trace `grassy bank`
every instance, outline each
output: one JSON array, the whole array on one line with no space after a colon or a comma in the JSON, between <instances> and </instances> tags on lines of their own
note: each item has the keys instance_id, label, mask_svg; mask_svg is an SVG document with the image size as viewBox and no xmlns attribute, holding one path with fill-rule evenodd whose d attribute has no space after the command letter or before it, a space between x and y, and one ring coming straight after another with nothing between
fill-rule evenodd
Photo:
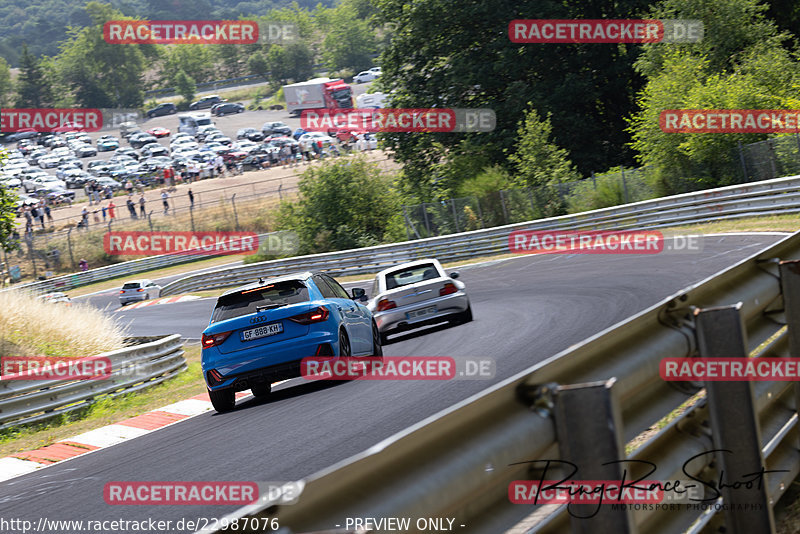
<instances>
[{"instance_id":1,"label":"grassy bank","mask_svg":"<svg viewBox=\"0 0 800 534\"><path fill-rule=\"evenodd\" d=\"M88 305L74 304L68 306L61 303L49 303L25 293L14 291L0 292L0 357L15 356L83 357L123 347L125 333L111 317Z\"/></svg>"}]
</instances>

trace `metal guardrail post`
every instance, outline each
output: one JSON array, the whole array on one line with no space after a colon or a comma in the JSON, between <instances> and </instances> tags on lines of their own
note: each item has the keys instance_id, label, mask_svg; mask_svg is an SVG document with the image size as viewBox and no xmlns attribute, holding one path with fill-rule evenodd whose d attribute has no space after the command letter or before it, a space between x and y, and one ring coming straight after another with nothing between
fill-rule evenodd
<instances>
[{"instance_id":1,"label":"metal guardrail post","mask_svg":"<svg viewBox=\"0 0 800 534\"><path fill-rule=\"evenodd\" d=\"M798 357L800 353L800 261L796 260L780 261L779 268L781 283L781 291L783 296L785 320L787 325L787 332L790 357ZM800 416L800 383L794 383L795 410ZM800 441L796 445L800 449Z\"/></svg>"},{"instance_id":2,"label":"metal guardrail post","mask_svg":"<svg viewBox=\"0 0 800 534\"><path fill-rule=\"evenodd\" d=\"M238 218L238 215L235 203L235 199L236 193L234 193L231 198L231 201L233 209L235 220L235 227L238 232L240 230Z\"/></svg>"},{"instance_id":3,"label":"metal guardrail post","mask_svg":"<svg viewBox=\"0 0 800 534\"><path fill-rule=\"evenodd\" d=\"M554 410L560 456L560 460L579 465L580 480L608 480L621 481L623 476L621 463L611 463L625 458L625 449L621 431L621 410L612 390L616 378L605 381L563 386L559 386L556 392ZM587 504L569 504L573 514L571 521L573 534L593 534L599 532L612 532L616 534L637 534L637 530L630 509L616 510L607 505Z\"/></svg>"},{"instance_id":4,"label":"metal guardrail post","mask_svg":"<svg viewBox=\"0 0 800 534\"><path fill-rule=\"evenodd\" d=\"M727 531L734 534L765 533L775 532L774 518L765 480L758 484L742 484L734 489L734 483L747 481L753 474L764 473L765 465L761 450L761 434L758 422L753 385L751 381L705 381L717 470L727 487L719 489L725 505L724 514ZM741 317L742 303L730 306L695 310L697 348L702 358L748 357L744 326Z\"/></svg>"}]
</instances>

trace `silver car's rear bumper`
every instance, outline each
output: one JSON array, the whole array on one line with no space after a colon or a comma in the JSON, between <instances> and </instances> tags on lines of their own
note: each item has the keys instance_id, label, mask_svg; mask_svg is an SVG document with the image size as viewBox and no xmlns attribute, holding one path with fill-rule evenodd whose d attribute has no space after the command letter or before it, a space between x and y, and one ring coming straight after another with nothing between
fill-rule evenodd
<instances>
[{"instance_id":1,"label":"silver car's rear bumper","mask_svg":"<svg viewBox=\"0 0 800 534\"><path fill-rule=\"evenodd\" d=\"M385 333L395 330L404 330L430 323L442 321L450 318L454 314L465 311L469 306L468 295L463 290L454 293L379 312L372 312L380 333ZM408 314L431 307L435 307L437 312L409 318Z\"/></svg>"}]
</instances>

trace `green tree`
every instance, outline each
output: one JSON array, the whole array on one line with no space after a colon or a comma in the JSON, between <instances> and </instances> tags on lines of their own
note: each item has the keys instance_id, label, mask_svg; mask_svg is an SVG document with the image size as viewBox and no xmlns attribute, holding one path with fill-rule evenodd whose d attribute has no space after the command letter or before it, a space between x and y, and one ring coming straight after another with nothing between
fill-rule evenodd
<instances>
[{"instance_id":1,"label":"green tree","mask_svg":"<svg viewBox=\"0 0 800 534\"><path fill-rule=\"evenodd\" d=\"M510 167L506 157L514 151L518 125L531 101L543 116L550 114L554 141L568 152L577 169L583 174L634 161L634 152L626 145L630 140L624 117L635 110L635 96L645 81L632 68L640 49L638 45L556 44L535 45L511 43L508 36L508 23L514 19L614 19L637 18L650 4L650 0L598 0L590 2L575 0L492 0L460 4L457 9L448 0L432 0L409 3L403 0L374 0L379 10L378 21L391 30L393 38L380 57L383 73L380 80L384 92L393 91L392 107L492 108L498 120L495 131L487 133L386 134L384 138L406 170L404 179L416 182L418 191L431 190L432 167L444 160L453 158L464 139L471 139L471 146L479 146L490 162Z\"/></svg>"},{"instance_id":2,"label":"green tree","mask_svg":"<svg viewBox=\"0 0 800 534\"><path fill-rule=\"evenodd\" d=\"M313 52L308 45L299 41L288 44L285 51L285 61L288 77L296 81L301 81L310 78L313 74Z\"/></svg>"},{"instance_id":3,"label":"green tree","mask_svg":"<svg viewBox=\"0 0 800 534\"><path fill-rule=\"evenodd\" d=\"M515 180L518 184L530 187L536 187L553 184L569 182L578 180L580 176L569 159L569 155L567 151L557 146L552 140L552 127L549 114L545 121L540 118L538 112L534 109L530 109L526 114L517 131L518 142L514 151L509 157L509 161L513 164L516 171Z\"/></svg>"},{"instance_id":4,"label":"green tree","mask_svg":"<svg viewBox=\"0 0 800 534\"><path fill-rule=\"evenodd\" d=\"M262 52L257 52L249 56L248 61L248 69L251 74L263 76L263 77L267 78L269 74L269 65L267 59Z\"/></svg>"},{"instance_id":5,"label":"green tree","mask_svg":"<svg viewBox=\"0 0 800 534\"><path fill-rule=\"evenodd\" d=\"M195 96L196 92L196 84L194 79L181 70L175 75L175 87L178 94L182 96L185 106L191 103Z\"/></svg>"},{"instance_id":6,"label":"green tree","mask_svg":"<svg viewBox=\"0 0 800 534\"><path fill-rule=\"evenodd\" d=\"M659 49L647 45L636 67L648 75L648 81L638 97L639 110L630 118L631 146L637 151L639 162L651 166L655 181L653 185L663 194L730 184L742 179L737 146L765 139L768 134L714 134L664 133L658 124L662 109L792 109L797 107L796 91L800 83L800 66L795 55L782 45L785 39L776 26L763 15L764 7L753 0L720 0L711 8L697 0L665 0L654 11L655 15L684 18L703 18L706 27L703 44L693 47L684 45Z\"/></svg>"},{"instance_id":7,"label":"green tree","mask_svg":"<svg viewBox=\"0 0 800 534\"><path fill-rule=\"evenodd\" d=\"M207 46L195 44L179 44L166 47L162 64L160 70L160 77L165 87L175 87L177 73L181 71L188 73L197 81L210 81L217 78L214 74L214 56Z\"/></svg>"},{"instance_id":8,"label":"green tree","mask_svg":"<svg viewBox=\"0 0 800 534\"><path fill-rule=\"evenodd\" d=\"M132 108L141 106L144 100L144 71L149 65L147 60L156 58L158 54L155 45L119 45L106 43L103 36L103 26L106 21L126 18L108 5L93 1L86 4L86 10L92 21L92 26L79 29L75 27L69 31L70 39L62 44L62 50L55 60L61 80L74 92L78 104L87 107L109 108L113 107Z\"/></svg>"},{"instance_id":9,"label":"green tree","mask_svg":"<svg viewBox=\"0 0 800 534\"><path fill-rule=\"evenodd\" d=\"M776 44L789 36L780 34L775 23L765 16L768 6L762 4L757 0L719 0L712 3L707 0L661 0L647 17L657 19L698 19L704 22L704 37L699 43L675 44L665 45L661 43L646 44L635 64L636 69L646 76L657 75L664 65L665 59L677 50L684 52L696 57L704 57L708 62L708 68L713 72L733 69L742 53L752 46L769 42Z\"/></svg>"},{"instance_id":10,"label":"green tree","mask_svg":"<svg viewBox=\"0 0 800 534\"><path fill-rule=\"evenodd\" d=\"M300 254L368 246L403 239L404 235L401 219L399 197L392 185L391 177L383 176L378 167L361 157L338 160L310 169L304 173L299 183L300 200L282 203L278 218L279 229L297 231L300 242Z\"/></svg>"},{"instance_id":11,"label":"green tree","mask_svg":"<svg viewBox=\"0 0 800 534\"><path fill-rule=\"evenodd\" d=\"M0 108L8 106L12 99L11 91L13 87L8 64L4 58L0 57Z\"/></svg>"},{"instance_id":12,"label":"green tree","mask_svg":"<svg viewBox=\"0 0 800 534\"><path fill-rule=\"evenodd\" d=\"M16 227L16 202L18 198L16 193L9 188L4 186L0 186L0 243L6 252L10 252L17 248L17 244L11 237ZM4 165L8 155L5 150L0 149L0 168Z\"/></svg>"},{"instance_id":13,"label":"green tree","mask_svg":"<svg viewBox=\"0 0 800 534\"><path fill-rule=\"evenodd\" d=\"M273 83L275 85L280 85L287 82L289 75L289 71L285 48L277 45L274 45L270 47L266 57L267 64L269 71L269 78Z\"/></svg>"},{"instance_id":14,"label":"green tree","mask_svg":"<svg viewBox=\"0 0 800 534\"><path fill-rule=\"evenodd\" d=\"M29 52L27 46L24 46L20 60L20 72L16 84L17 99L14 105L19 108L34 108L45 107L51 104L52 100L52 94L50 84L41 65L41 61L32 56Z\"/></svg>"},{"instance_id":15,"label":"green tree","mask_svg":"<svg viewBox=\"0 0 800 534\"><path fill-rule=\"evenodd\" d=\"M354 8L343 4L336 8L333 13L331 27L323 42L323 62L329 70L341 70L348 69L356 72L372 67L372 56L377 50L377 38L374 31L366 20L359 19Z\"/></svg>"}]
</instances>

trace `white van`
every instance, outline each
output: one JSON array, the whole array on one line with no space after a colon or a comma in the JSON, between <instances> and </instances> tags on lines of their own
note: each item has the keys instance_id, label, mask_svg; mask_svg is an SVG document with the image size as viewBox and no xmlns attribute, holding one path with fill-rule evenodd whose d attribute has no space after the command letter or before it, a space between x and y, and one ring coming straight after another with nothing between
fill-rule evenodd
<instances>
[{"instance_id":1,"label":"white van","mask_svg":"<svg viewBox=\"0 0 800 534\"><path fill-rule=\"evenodd\" d=\"M201 126L213 126L214 122L212 121L210 113L206 112L196 112L194 113L182 114L178 116L179 120L179 124L178 131L195 136Z\"/></svg>"}]
</instances>

